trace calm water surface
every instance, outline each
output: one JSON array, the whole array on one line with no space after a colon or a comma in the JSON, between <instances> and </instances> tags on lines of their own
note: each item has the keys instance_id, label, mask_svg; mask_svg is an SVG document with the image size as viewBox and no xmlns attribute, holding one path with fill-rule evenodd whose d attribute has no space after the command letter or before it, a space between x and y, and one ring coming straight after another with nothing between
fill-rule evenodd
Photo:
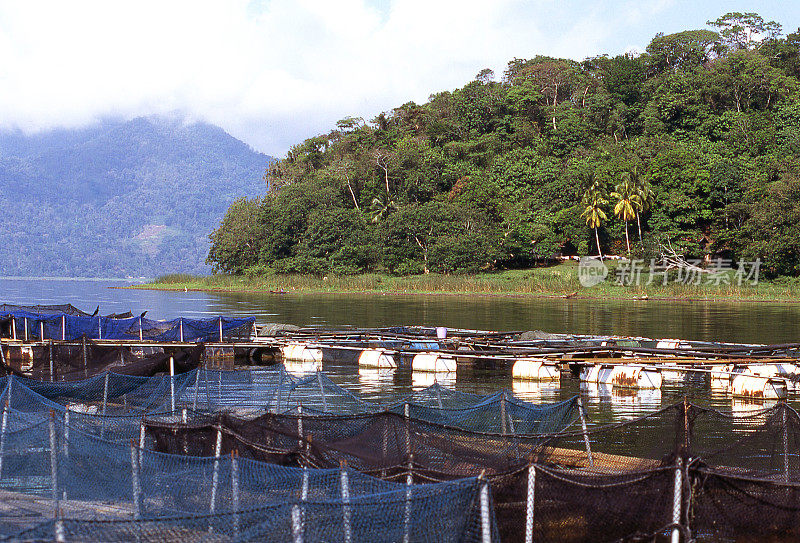
<instances>
[{"instance_id":1,"label":"calm water surface","mask_svg":"<svg viewBox=\"0 0 800 543\"><path fill-rule=\"evenodd\" d=\"M581 300L448 296L240 294L141 291L110 288L130 285L127 281L97 280L49 280L0 278L0 302L24 304L44 304L69 303L90 312L99 305L102 313L131 311L135 314L147 311L150 318L199 317L214 315L255 315L259 322L280 322L301 325L349 325L365 327L396 325L424 325L489 330L542 330L555 333L604 334L760 343L800 342L800 304L597 300ZM597 423L630 418L681 400L686 394L695 401L740 414L761 406L733 400L725 394L712 391L706 382L689 384L667 384L659 391L625 391L594 388L584 392L590 417ZM360 370L354 367L326 365L325 370L339 383L372 399L385 400L433 383L432 376L407 372L388 373ZM506 387L530 401L549 402L572 397L579 389L577 381L565 380L555 385L512 381L509 375L464 373L456 379L439 379L444 383L465 391L488 393ZM790 401L800 408L800 394L791 392Z\"/></svg>"}]
</instances>

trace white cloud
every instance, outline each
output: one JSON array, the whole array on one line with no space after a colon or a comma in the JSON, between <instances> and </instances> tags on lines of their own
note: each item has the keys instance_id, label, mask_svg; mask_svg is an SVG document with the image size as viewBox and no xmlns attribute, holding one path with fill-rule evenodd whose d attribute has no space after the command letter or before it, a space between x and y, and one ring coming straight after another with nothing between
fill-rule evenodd
<instances>
[{"instance_id":1,"label":"white cloud","mask_svg":"<svg viewBox=\"0 0 800 543\"><path fill-rule=\"evenodd\" d=\"M601 44L614 30L614 24L601 23L601 13L588 9L564 16L560 4L547 0L397 0L379 9L363 0L274 0L258 3L241 0L138 0L134 2L14 0L0 3L0 126L35 130L57 126L77 126L108 115L132 116L176 111L217 124L259 149L277 156L302 139L329 130L337 119L350 115L369 117L410 100L425 101L430 93L463 85L483 67L493 68L500 76L508 59L545 54L579 59L601 52ZM666 0L651 1L657 11Z\"/></svg>"}]
</instances>

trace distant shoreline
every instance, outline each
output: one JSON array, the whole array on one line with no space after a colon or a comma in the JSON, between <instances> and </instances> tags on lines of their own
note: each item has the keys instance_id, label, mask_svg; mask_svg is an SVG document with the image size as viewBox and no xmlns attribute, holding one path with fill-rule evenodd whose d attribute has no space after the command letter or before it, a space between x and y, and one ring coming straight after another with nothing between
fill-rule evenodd
<instances>
[{"instance_id":1,"label":"distant shoreline","mask_svg":"<svg viewBox=\"0 0 800 543\"><path fill-rule=\"evenodd\" d=\"M227 293L250 293L279 296L284 295L363 295L500 297L546 299L657 301L714 302L745 302L800 303L800 282L790 281L761 282L757 285L690 285L679 283L647 285L644 280L640 286L624 286L608 282L588 288L580 284L575 263L566 263L555 267L485 273L473 275L441 275L435 274L400 277L378 274L321 277L301 275L278 275L254 276L219 274L207 276L195 276L180 274L163 276L151 282L114 288L172 291L197 291Z\"/></svg>"}]
</instances>

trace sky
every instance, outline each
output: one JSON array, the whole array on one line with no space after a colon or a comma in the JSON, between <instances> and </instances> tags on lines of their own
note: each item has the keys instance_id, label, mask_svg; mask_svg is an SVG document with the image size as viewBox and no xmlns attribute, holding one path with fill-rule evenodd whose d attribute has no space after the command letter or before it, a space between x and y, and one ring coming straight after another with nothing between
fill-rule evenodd
<instances>
[{"instance_id":1,"label":"sky","mask_svg":"<svg viewBox=\"0 0 800 543\"><path fill-rule=\"evenodd\" d=\"M786 33L800 28L800 2L787 1L579 0L101 0L0 0L0 128L33 132L58 127L80 127L107 118L132 118L144 115L169 115L216 124L263 153L278 157L306 138L330 131L338 120L351 115L369 120L408 101L424 103L432 93L464 86L483 68L493 69L499 78L509 60L541 54L578 60L604 53L614 55L633 50L643 51L654 35L706 27L705 22L731 11L753 11L782 24Z\"/></svg>"}]
</instances>

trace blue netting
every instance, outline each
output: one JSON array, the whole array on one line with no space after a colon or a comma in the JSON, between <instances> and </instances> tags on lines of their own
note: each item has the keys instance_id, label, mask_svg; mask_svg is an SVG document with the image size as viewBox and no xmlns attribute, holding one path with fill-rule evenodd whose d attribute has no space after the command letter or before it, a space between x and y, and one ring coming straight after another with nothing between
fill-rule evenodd
<instances>
[{"instance_id":1,"label":"blue netting","mask_svg":"<svg viewBox=\"0 0 800 543\"><path fill-rule=\"evenodd\" d=\"M164 321L154 320L141 317L119 318L62 314L58 315L42 315L19 310L10 312L0 313L0 319L13 319L17 337L25 337L25 329L28 338L55 339L71 341L83 338L95 339L136 340L141 337L146 340L162 342L173 341L200 342L220 340L220 324L223 337L249 337L256 317L231 318L222 316L203 319L192 319L183 317Z\"/></svg>"},{"instance_id":2,"label":"blue netting","mask_svg":"<svg viewBox=\"0 0 800 543\"><path fill-rule=\"evenodd\" d=\"M485 499L490 509L482 511L480 494L487 484L474 478L440 484L407 486L376 479L350 469L316 470L283 467L229 455L205 458L164 454L98 439L64 423L62 415L20 413L8 409L0 444L0 493L3 497L0 512L0 534L8 539L127 540L138 533L151 541L167 539L290 540L300 531L307 541L401 541L408 534L408 541L480 541L485 527L492 541L498 538L489 496Z\"/></svg>"}]
</instances>

